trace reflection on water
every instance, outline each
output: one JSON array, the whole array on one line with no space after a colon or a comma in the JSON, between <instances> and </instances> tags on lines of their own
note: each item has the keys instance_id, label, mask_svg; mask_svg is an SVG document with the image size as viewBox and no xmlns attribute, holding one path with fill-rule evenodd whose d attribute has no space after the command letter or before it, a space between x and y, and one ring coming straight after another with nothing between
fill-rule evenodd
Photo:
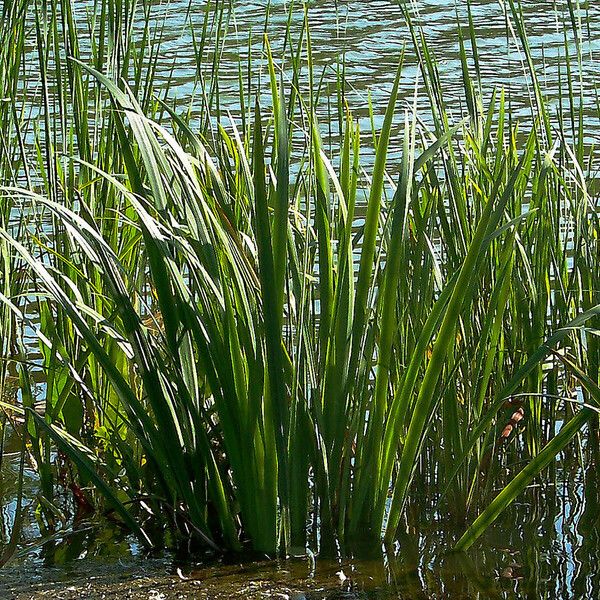
<instances>
[{"instance_id":1,"label":"reflection on water","mask_svg":"<svg viewBox=\"0 0 600 600\"><path fill-rule=\"evenodd\" d=\"M583 468L578 467L576 459L559 461L554 465L555 485L548 486L546 494L534 485L489 529L478 544L466 554L454 554L449 551L465 526L437 519L432 506L422 506L415 496L411 500L404 527L393 549L369 548L370 559L332 560L314 557L280 562L257 557L242 559L236 556L220 558L216 561L198 556L191 562L188 549L154 558L143 556L131 537L116 522L78 523L76 532L39 544L32 535L29 546L14 563L1 572L0 597L10 597L4 593L24 593L36 590L101 590L118 598L123 586L142 590L137 598L147 598L148 585L170 599L172 590L189 593L201 590L207 598L294 597L298 599L347 598L549 598L600 598L600 578L597 556L600 539L599 493L597 483L600 454L597 431L583 450ZM357 548L356 552L365 555L365 548ZM90 588L89 574L94 577Z\"/></svg>"}]
</instances>

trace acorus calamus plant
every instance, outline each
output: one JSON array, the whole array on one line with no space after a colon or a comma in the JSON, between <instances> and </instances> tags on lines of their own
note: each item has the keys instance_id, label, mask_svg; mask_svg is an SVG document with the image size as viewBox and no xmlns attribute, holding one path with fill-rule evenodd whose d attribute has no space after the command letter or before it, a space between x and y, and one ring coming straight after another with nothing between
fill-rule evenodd
<instances>
[{"instance_id":1,"label":"acorus calamus plant","mask_svg":"<svg viewBox=\"0 0 600 600\"><path fill-rule=\"evenodd\" d=\"M158 61L148 15L141 43L133 43L133 5L89 25L103 42L86 61L77 45L77 25L68 2L35 13L45 136L38 137L34 176L24 182L7 171L10 161L2 158L0 296L4 355L20 375L21 402L1 402L6 415L26 415L22 456L39 468L45 518L52 527L59 468L55 448L77 486L95 490L95 505L116 514L148 546L162 544L167 530L216 548L286 553L313 544L318 532L321 548L348 547L366 532L375 542L395 540L416 480L430 476L439 491L438 505L459 521L474 520L456 547L465 550L596 415L598 407L598 202L588 185L593 157L583 144L584 128L555 132L532 65L534 99L531 129L523 132L511 119L502 89L484 101L461 40L462 72L468 115L454 124L446 108L434 58L418 28L409 21L422 75L415 97L399 110L400 62L370 166L360 159L367 153L365 139L344 100L344 77L337 84L340 136L328 154L317 115L319 100L307 19L295 46L288 28L290 71L279 67L264 39L269 103L245 91L240 63L240 118L227 119L220 108L218 86L205 86L201 124L152 93ZM493 489L505 427L518 406L526 416L525 445L504 451L527 464L496 496ZM4 342L16 322L37 332L45 384L41 404L35 401L31 365ZM10 156L20 156L24 173L31 161L20 139L21 120L2 103L0 113L12 134ZM416 109L420 90L428 97L432 125L425 125ZM586 403L556 405L555 397L571 394L577 385ZM511 15L527 53L526 33L518 9L510 3ZM211 31L208 15L201 38L195 38L200 61ZM48 107L56 92L65 112L51 115ZM18 63L9 74L14 86L22 75ZM226 13L215 14L218 41ZM389 160L390 149L399 147L400 160ZM14 87L5 91L13 105L18 95ZM49 52L63 45L69 58ZM48 83L53 77L62 83L57 92Z\"/></svg>"}]
</instances>

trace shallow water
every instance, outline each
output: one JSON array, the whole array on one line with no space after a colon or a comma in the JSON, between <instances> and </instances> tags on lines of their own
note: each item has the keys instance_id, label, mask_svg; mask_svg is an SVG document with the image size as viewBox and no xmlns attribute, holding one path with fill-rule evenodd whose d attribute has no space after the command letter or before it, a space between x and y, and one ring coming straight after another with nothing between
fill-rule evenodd
<instances>
[{"instance_id":1,"label":"shallow water","mask_svg":"<svg viewBox=\"0 0 600 600\"><path fill-rule=\"evenodd\" d=\"M307 4L314 60L315 78L322 80L321 101L318 108L323 126L335 134L337 119L330 118L336 110L335 87L340 65L344 64L347 86L344 97L364 132L370 131L369 102L373 104L373 123L377 128L381 125L389 93L401 55L405 54L401 83L400 101L408 108L418 85L420 116L427 120L427 100L419 80L414 50L401 6L411 7L414 22L422 28L430 48L435 52L447 103L458 117L465 108L459 50L459 28L463 33L467 52L471 56L466 3L450 3L446 0L365 0L314 0ZM578 2L567 0L523 0L521 4L526 23L530 47L540 85L556 111L569 112L565 62L565 42L572 58L578 54L572 22L580 28L581 73L574 62L571 77L576 106L580 89L589 105L586 126L590 142L599 140L600 125L595 108L595 56L600 50L600 4L593 2ZM223 27L219 52L219 88L223 113L229 110L236 119L240 114L238 66L242 69L244 91L247 101L255 95L260 83L265 104L269 102L263 31L267 32L277 65L287 74L290 48L283 48L291 3L280 0L258 0L243 2L234 0ZM499 0L473 0L472 17L476 33L481 79L485 98L496 88L505 88L512 116L526 121L530 118L533 92L525 57L509 12ZM152 20L154 35L161 38L157 75L157 89L170 87L169 97L185 105L193 95L199 108L198 58L195 54L191 31L200 36L208 3L185 0L157 0L152 3ZM93 12L93 2L86 0L75 3L75 12L82 34L80 41L83 57L89 49L89 20ZM303 4L294 2L290 24L293 42L297 41L303 18ZM215 79L210 47L200 59L206 89ZM31 88L39 76L37 58L33 54L29 66ZM248 53L252 58L253 74L247 75ZM470 61L470 72L475 77L474 62ZM569 10L570 3L575 7L573 15Z\"/></svg>"},{"instance_id":2,"label":"shallow water","mask_svg":"<svg viewBox=\"0 0 600 600\"><path fill-rule=\"evenodd\" d=\"M465 525L449 523L414 496L409 502L406 523L393 547L386 550L372 546L353 549L349 554L360 552L361 559L332 560L313 556L284 561L270 560L266 557L227 556L217 559L207 554L190 554L185 547L178 552L153 556L145 555L130 536L115 522L81 521L74 526L76 530L39 544L33 527L23 533L30 541L12 563L0 571L0 598L123 598L291 598L311 600L344 598L401 599L434 598L595 598L600 596L600 572L597 555L600 539L600 501L598 483L599 441L590 435L595 445L582 448L583 460L581 469L573 457L557 461L546 479L546 493L533 484L467 554L454 554L449 551Z\"/></svg>"}]
</instances>

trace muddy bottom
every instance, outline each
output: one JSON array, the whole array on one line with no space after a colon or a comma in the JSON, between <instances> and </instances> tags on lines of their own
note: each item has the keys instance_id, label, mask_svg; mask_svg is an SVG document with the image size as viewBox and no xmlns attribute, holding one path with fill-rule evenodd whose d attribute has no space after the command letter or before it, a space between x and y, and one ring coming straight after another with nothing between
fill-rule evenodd
<instances>
[{"instance_id":1,"label":"muddy bottom","mask_svg":"<svg viewBox=\"0 0 600 600\"><path fill-rule=\"evenodd\" d=\"M183 570L169 565L166 561L144 560L127 563L119 561L111 565L84 559L66 568L41 568L31 569L24 565L0 570L0 598L17 600L51 598L58 600L83 599L98 599L165 600L246 598L251 599L274 598L284 600L312 600L352 598L357 599L379 597L365 591L353 590L353 584L336 564L320 568L319 577L309 575L307 563L279 563L270 561L233 565L216 565L209 567Z\"/></svg>"}]
</instances>

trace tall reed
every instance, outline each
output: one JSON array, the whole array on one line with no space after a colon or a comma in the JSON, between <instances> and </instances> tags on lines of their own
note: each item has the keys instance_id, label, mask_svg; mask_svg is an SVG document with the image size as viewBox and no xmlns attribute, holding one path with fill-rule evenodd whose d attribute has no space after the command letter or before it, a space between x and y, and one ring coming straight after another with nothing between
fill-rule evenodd
<instances>
[{"instance_id":1,"label":"tall reed","mask_svg":"<svg viewBox=\"0 0 600 600\"><path fill-rule=\"evenodd\" d=\"M528 60L534 93L531 130L523 131L512 121L502 89L484 100L461 37L461 63L468 115L454 123L447 109L434 56L418 26L406 14L432 119L429 127L418 116L416 98L397 108L402 59L375 147L369 148L344 100L344 77L337 82L339 138L325 142L317 114L321 90L314 69L308 15L297 39L286 31L287 69L274 59L267 38L263 42L266 88L254 94L239 63L239 118L224 119L217 81L198 77L203 118L196 128L190 112L177 109L155 93L161 27L151 16L151 4L100 2L87 24L92 44L82 51L73 6L67 1L33 6L42 111L33 159L24 151L18 173L36 168L27 182L3 174L4 221L0 230L4 266L2 327L7 331L15 313L38 333L44 378L43 407L35 411L29 364L20 360L21 402L12 408L28 415L27 436L44 495L45 520L53 527L56 487L94 488L96 506L116 512L146 545L163 544L166 530L197 539L212 547L287 553L311 543L319 530L321 548L349 547L367 532L373 543L395 540L415 488L425 479L434 483L442 510L462 523L483 511L456 546L466 550L494 519L584 428L598 408L598 201L591 188L593 153L583 144L584 127L555 129L528 50L525 24L515 5L506 7ZM194 40L200 68L211 46L216 65L228 22L228 7L218 5ZM24 290L39 319L29 320L13 306L20 294L6 284L14 272L25 273ZM527 464L494 499L503 462ZM15 209L27 217L27 228L13 229L9 220ZM571 123L583 123L582 108L571 98ZM7 119L18 143L18 120L9 110ZM569 401L578 385L587 407ZM387 158L392 148L402 147L398 165ZM400 140L393 134L396 115L401 114ZM476 49L476 33L470 20L466 31ZM369 150L375 158L371 168L360 161ZM528 425L514 434L519 413ZM5 91L14 107L19 89ZM18 85L19 71L6 80ZM359 189L368 188L363 207Z\"/></svg>"}]
</instances>

